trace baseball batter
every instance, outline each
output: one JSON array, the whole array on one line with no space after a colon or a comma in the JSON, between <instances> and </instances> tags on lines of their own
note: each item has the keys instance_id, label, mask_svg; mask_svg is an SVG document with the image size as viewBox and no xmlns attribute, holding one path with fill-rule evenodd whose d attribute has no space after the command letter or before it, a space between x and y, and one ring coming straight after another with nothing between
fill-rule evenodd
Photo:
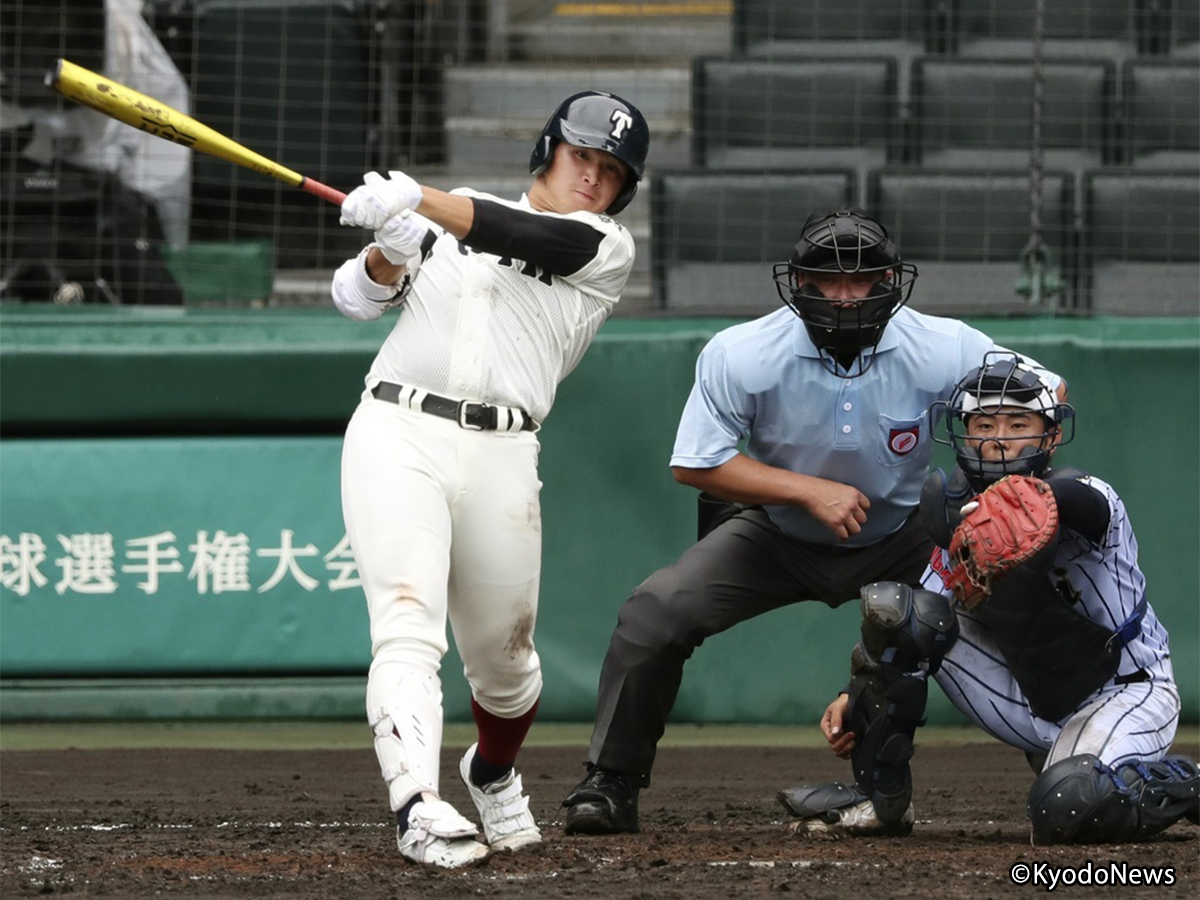
<instances>
[{"instance_id":1,"label":"baseball batter","mask_svg":"<svg viewBox=\"0 0 1200 900\"><path fill-rule=\"evenodd\" d=\"M931 673L955 706L987 733L1025 752L1037 776L1028 794L1028 811L1036 844L1119 842L1147 838L1186 816L1197 821L1200 780L1192 760L1169 754L1181 707L1169 656L1167 633L1147 601L1145 580L1138 566L1137 543L1123 503L1110 484L1075 469L1050 469L1053 453L1073 437L1074 410L1058 401L1040 372L1013 355L989 354L940 406L960 470L948 482L940 472L932 473L922 500L923 516L937 545L919 590L893 584L870 584L862 591L863 639L853 654L851 686L826 711L821 727L835 752L853 762L855 785L802 785L782 792L779 798L809 832L906 835L914 823L908 761L924 704L926 678ZM977 600L961 580L963 557L995 553L1003 541L989 541L989 547L961 549L966 528L987 530L998 519L998 534L1033 533L1041 502L1052 508L1047 537L1029 559L996 576ZM1020 494L1020 476L1043 480L1049 489ZM1001 491L1008 502L997 504L988 494Z\"/></svg>"},{"instance_id":2,"label":"baseball batter","mask_svg":"<svg viewBox=\"0 0 1200 900\"><path fill-rule=\"evenodd\" d=\"M479 861L494 849L516 850L541 841L513 762L535 716L542 680L534 641L541 553L537 431L550 411L559 382L573 369L618 300L632 268L634 248L630 233L613 218L632 200L642 174L649 143L648 123L633 105L609 93L590 91L571 96L551 115L531 155L532 185L518 203L460 188L448 194L419 184L403 173L368 174L342 206L342 222L374 230L374 242L336 271L332 288L334 303L346 316L367 321L397 307L400 315L366 376L366 389L346 431L342 467L343 514L368 603L373 657L365 704L390 802L397 815L399 850L409 861L451 868ZM443 713L439 668L447 647L448 618L470 687L479 740L463 756L459 770L480 815L485 843L478 841L476 826L439 797L439 766Z\"/></svg>"},{"instance_id":3,"label":"baseball batter","mask_svg":"<svg viewBox=\"0 0 1200 900\"><path fill-rule=\"evenodd\" d=\"M601 834L638 831L638 792L649 784L657 746L681 683L685 662L705 639L749 619L793 603L814 599L835 607L857 596L862 584L877 580L918 581L933 547L916 511L932 448L928 411L995 342L961 322L924 315L905 307L918 272L903 259L884 226L862 210L842 209L810 216L790 260L775 266L776 285L787 308L718 333L701 352L670 462L677 480L725 501L699 542L637 587L621 609L602 670L586 778L564 799L568 833Z\"/></svg>"}]
</instances>

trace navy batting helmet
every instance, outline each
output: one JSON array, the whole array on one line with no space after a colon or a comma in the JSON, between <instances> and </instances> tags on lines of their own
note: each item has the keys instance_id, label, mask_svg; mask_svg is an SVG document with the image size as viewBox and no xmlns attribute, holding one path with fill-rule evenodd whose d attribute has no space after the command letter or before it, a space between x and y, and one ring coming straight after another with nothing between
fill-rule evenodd
<instances>
[{"instance_id":1,"label":"navy batting helmet","mask_svg":"<svg viewBox=\"0 0 1200 900\"><path fill-rule=\"evenodd\" d=\"M790 260L774 265L773 275L780 297L805 324L828 369L835 374L861 375L870 366L874 355L862 352L875 349L889 320L909 299L917 274L916 266L902 262L899 252L884 226L860 209L844 208L808 217ZM818 273L879 274L867 297L854 303L833 303L808 278Z\"/></svg>"},{"instance_id":2,"label":"navy batting helmet","mask_svg":"<svg viewBox=\"0 0 1200 900\"><path fill-rule=\"evenodd\" d=\"M599 91L586 91L572 95L562 102L546 123L531 154L529 171L536 176L546 170L551 162L556 141L563 141L574 146L594 148L609 152L625 163L631 170L625 185L605 212L614 215L622 211L634 197L644 170L650 139L648 124L638 109L617 95Z\"/></svg>"}]
</instances>

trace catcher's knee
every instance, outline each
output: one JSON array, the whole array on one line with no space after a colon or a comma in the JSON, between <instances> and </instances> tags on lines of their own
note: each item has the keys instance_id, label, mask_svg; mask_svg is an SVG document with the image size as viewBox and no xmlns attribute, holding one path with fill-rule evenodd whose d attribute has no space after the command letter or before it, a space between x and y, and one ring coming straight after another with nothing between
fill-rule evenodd
<instances>
[{"instance_id":1,"label":"catcher's knee","mask_svg":"<svg viewBox=\"0 0 1200 900\"><path fill-rule=\"evenodd\" d=\"M1120 842L1145 839L1167 828L1184 817L1195 821L1200 814L1200 770L1188 757L1174 756L1156 761L1132 761L1110 767L1091 754L1082 754L1058 761L1045 769L1030 789L1027 805L1035 844L1092 843Z\"/></svg>"},{"instance_id":2,"label":"catcher's knee","mask_svg":"<svg viewBox=\"0 0 1200 900\"><path fill-rule=\"evenodd\" d=\"M1100 843L1126 840L1135 834L1137 822L1137 809L1132 793L1099 758L1092 754L1081 754L1061 760L1048 766L1033 783L1027 796L1027 812L1031 822L1034 844Z\"/></svg>"},{"instance_id":3,"label":"catcher's knee","mask_svg":"<svg viewBox=\"0 0 1200 900\"><path fill-rule=\"evenodd\" d=\"M870 661L894 667L905 672L924 671L928 674L936 672L942 660L957 639L959 630L957 619L949 599L939 594L897 582L877 582L865 586L860 590L862 619L862 649Z\"/></svg>"}]
</instances>

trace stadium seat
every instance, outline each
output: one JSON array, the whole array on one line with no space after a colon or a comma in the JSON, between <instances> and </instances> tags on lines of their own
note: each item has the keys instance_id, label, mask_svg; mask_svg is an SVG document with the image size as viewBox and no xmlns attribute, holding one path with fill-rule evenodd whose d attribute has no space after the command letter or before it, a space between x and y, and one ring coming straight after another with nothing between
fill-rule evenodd
<instances>
[{"instance_id":1,"label":"stadium seat","mask_svg":"<svg viewBox=\"0 0 1200 900\"><path fill-rule=\"evenodd\" d=\"M1200 166L1200 61L1174 58L1128 60L1123 67L1123 93L1124 161L1138 167L1148 166L1197 170Z\"/></svg>"},{"instance_id":2,"label":"stadium seat","mask_svg":"<svg viewBox=\"0 0 1200 900\"><path fill-rule=\"evenodd\" d=\"M1166 7L1162 14L1165 20L1164 35L1164 51L1174 57L1194 59L1200 58L1200 5L1194 0L1162 0L1161 6Z\"/></svg>"},{"instance_id":3,"label":"stadium seat","mask_svg":"<svg viewBox=\"0 0 1200 900\"><path fill-rule=\"evenodd\" d=\"M814 45L825 48L828 53L879 53L894 54L940 52L945 28L945 3L932 0L898 3L893 0L809 0L802 3L795 0L734 0L732 17L733 45L736 55L788 56L811 51Z\"/></svg>"},{"instance_id":4,"label":"stadium seat","mask_svg":"<svg viewBox=\"0 0 1200 900\"><path fill-rule=\"evenodd\" d=\"M56 108L61 106L61 97L45 88L45 74L54 70L58 57L64 57L85 68L99 72L104 69L107 45L104 0L5 0L0 6L0 101L21 108ZM5 116L16 118L15 110L5 109ZM0 128L7 130L9 123L0 123Z\"/></svg>"},{"instance_id":5,"label":"stadium seat","mask_svg":"<svg viewBox=\"0 0 1200 900\"><path fill-rule=\"evenodd\" d=\"M1031 236L1031 197L1029 173L1022 171L886 169L871 173L869 207L891 231L905 260L917 264L920 274L911 301L913 308L932 313L985 315L1042 312L1051 304L1044 294L1041 309L1017 291L1023 280L1022 258ZM1061 293L1053 299L1053 309L1072 308L1075 302L1074 178L1070 172L1046 171L1043 180L1043 199L1040 217L1043 241L1056 257L1051 268L1061 281Z\"/></svg>"},{"instance_id":6,"label":"stadium seat","mask_svg":"<svg viewBox=\"0 0 1200 900\"><path fill-rule=\"evenodd\" d=\"M1045 4L1043 22L1043 54L1056 57L1097 57L1120 60L1146 51L1152 38L1145 27L1144 0L1056 0ZM963 56L1032 59L1035 24L1035 0L954 0L948 36L949 51Z\"/></svg>"},{"instance_id":7,"label":"stadium seat","mask_svg":"<svg viewBox=\"0 0 1200 900\"><path fill-rule=\"evenodd\" d=\"M890 0L734 0L732 22L734 55L767 58L841 57L854 59L869 56L886 56L897 60L900 105L905 104L910 62L919 55L944 52L948 5L946 0L917 0L902 3Z\"/></svg>"},{"instance_id":8,"label":"stadium seat","mask_svg":"<svg viewBox=\"0 0 1200 900\"><path fill-rule=\"evenodd\" d=\"M1082 249L1084 284L1091 313L1154 316L1173 315L1200 316L1200 176L1194 167L1189 171L1148 170L1110 167L1085 173L1084 180Z\"/></svg>"},{"instance_id":9,"label":"stadium seat","mask_svg":"<svg viewBox=\"0 0 1200 900\"><path fill-rule=\"evenodd\" d=\"M236 0L210 0L197 8L194 100L197 118L250 148L297 171L330 184L356 183L370 160L370 92L366 48L355 3L312 0L271 0L250 5ZM200 155L195 162L195 179L205 182L239 181L252 186L262 185L261 176Z\"/></svg>"},{"instance_id":10,"label":"stadium seat","mask_svg":"<svg viewBox=\"0 0 1200 900\"><path fill-rule=\"evenodd\" d=\"M854 166L861 172L859 190L865 189L865 174L868 169L900 161L903 150L902 132L897 117L895 61L886 58L777 60L704 58L694 61L692 109L693 163L709 168L834 167Z\"/></svg>"},{"instance_id":11,"label":"stadium seat","mask_svg":"<svg viewBox=\"0 0 1200 900\"><path fill-rule=\"evenodd\" d=\"M1028 61L924 57L913 64L913 155L916 162L936 168L959 167L998 168L1029 166L1033 131L1033 74ZM1113 160L1112 131L1116 69L1112 62L1097 60L1047 60L1044 68L1041 139L1045 167L1081 171Z\"/></svg>"},{"instance_id":12,"label":"stadium seat","mask_svg":"<svg viewBox=\"0 0 1200 900\"><path fill-rule=\"evenodd\" d=\"M651 274L655 306L676 314L758 315L776 308L779 302L772 279L772 264L788 259L808 214L853 204L855 173L850 170L797 170L781 173L681 169L656 172L651 182Z\"/></svg>"},{"instance_id":13,"label":"stadium seat","mask_svg":"<svg viewBox=\"0 0 1200 900\"><path fill-rule=\"evenodd\" d=\"M362 5L351 0L209 0L196 6L193 98L196 118L262 155L304 175L345 191L360 183L363 172L374 167L378 112ZM358 242L360 235L338 227L325 208L266 176L205 155L195 155L192 237L209 240L267 237L277 243L277 261L281 268L328 265L345 256L351 241Z\"/></svg>"}]
</instances>

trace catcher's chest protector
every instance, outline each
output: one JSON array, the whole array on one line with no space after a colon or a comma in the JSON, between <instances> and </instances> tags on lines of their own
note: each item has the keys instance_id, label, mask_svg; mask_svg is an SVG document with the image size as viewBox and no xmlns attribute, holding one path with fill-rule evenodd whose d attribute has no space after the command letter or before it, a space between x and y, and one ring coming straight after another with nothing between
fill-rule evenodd
<instances>
[{"instance_id":1,"label":"catcher's chest protector","mask_svg":"<svg viewBox=\"0 0 1200 900\"><path fill-rule=\"evenodd\" d=\"M1063 573L1025 565L1012 570L994 584L990 599L971 613L988 626L1013 675L1028 700L1031 709L1040 719L1055 722L1076 709L1080 703L1116 674L1123 642L1112 638L1114 632L1083 616L1078 604L1070 599L1073 592Z\"/></svg>"}]
</instances>

